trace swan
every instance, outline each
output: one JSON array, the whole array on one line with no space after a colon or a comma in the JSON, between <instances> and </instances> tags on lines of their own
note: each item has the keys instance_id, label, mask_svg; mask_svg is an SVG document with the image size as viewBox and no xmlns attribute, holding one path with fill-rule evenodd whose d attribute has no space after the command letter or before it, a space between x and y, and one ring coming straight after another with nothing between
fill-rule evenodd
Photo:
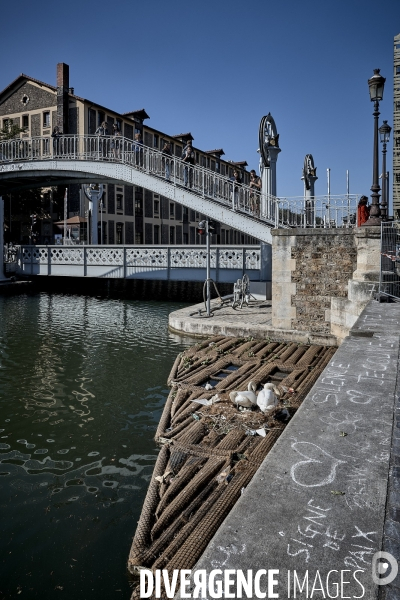
<instances>
[{"instance_id":1,"label":"swan","mask_svg":"<svg viewBox=\"0 0 400 600\"><path fill-rule=\"evenodd\" d=\"M247 407L248 408L253 406L256 404L257 398L255 392L257 388L255 383L251 381L248 385L248 391L233 391L228 394L232 402L239 406Z\"/></svg>"},{"instance_id":2,"label":"swan","mask_svg":"<svg viewBox=\"0 0 400 600\"><path fill-rule=\"evenodd\" d=\"M263 389L258 393L256 402L262 412L266 413L265 412L275 408L278 403L278 397L280 394L280 392L276 386L272 383L266 383Z\"/></svg>"}]
</instances>

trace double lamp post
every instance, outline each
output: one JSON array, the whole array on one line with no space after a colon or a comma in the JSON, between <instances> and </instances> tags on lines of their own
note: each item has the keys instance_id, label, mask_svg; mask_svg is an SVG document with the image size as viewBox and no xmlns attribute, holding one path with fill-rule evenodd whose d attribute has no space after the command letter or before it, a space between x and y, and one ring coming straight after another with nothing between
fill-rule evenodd
<instances>
[{"instance_id":1,"label":"double lamp post","mask_svg":"<svg viewBox=\"0 0 400 600\"><path fill-rule=\"evenodd\" d=\"M380 75L380 69L374 69L374 74L368 81L370 97L371 101L374 102L374 136L373 159L373 180L371 188L371 197L372 201L368 220L364 224L364 226L380 226L381 222L387 220L388 212L388 204L386 174L386 145L390 138L391 127L384 121L382 126L378 129L379 103L383 98L384 86L386 79ZM379 175L379 162L378 139L378 133L383 144L382 177L382 202L380 207L379 200L380 196Z\"/></svg>"}]
</instances>

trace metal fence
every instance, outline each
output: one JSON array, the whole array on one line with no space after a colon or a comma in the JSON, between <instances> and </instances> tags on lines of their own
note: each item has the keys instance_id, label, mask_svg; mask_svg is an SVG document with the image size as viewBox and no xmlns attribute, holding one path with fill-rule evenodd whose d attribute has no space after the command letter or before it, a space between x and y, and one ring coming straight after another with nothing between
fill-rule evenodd
<instances>
[{"instance_id":1,"label":"metal fence","mask_svg":"<svg viewBox=\"0 0 400 600\"><path fill-rule=\"evenodd\" d=\"M385 222L381 224L381 255L380 278L379 293L400 301L400 221L393 221L391 222Z\"/></svg>"},{"instance_id":2,"label":"metal fence","mask_svg":"<svg viewBox=\"0 0 400 600\"><path fill-rule=\"evenodd\" d=\"M43 160L58 160L107 161L121 163L163 179L173 185L185 187L202 197L229 207L231 210L246 214L266 223L270 227L330 228L355 226L355 216L359 195L327 196L280 198L259 192L247 185L233 181L230 177L202 166L185 163L180 156L170 156L136 141L120 136L77 135L54 137L49 136L8 140L0 143L0 170L6 170L9 163Z\"/></svg>"}]
</instances>

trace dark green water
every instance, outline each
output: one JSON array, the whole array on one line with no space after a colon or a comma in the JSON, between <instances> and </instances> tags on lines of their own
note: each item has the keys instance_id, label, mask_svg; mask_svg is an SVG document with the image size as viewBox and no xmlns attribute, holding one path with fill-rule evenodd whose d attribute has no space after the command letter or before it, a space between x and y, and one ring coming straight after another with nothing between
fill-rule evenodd
<instances>
[{"instance_id":1,"label":"dark green water","mask_svg":"<svg viewBox=\"0 0 400 600\"><path fill-rule=\"evenodd\" d=\"M176 354L194 341L170 335L167 330L168 313L184 305L173 303L115 300L43 293L31 296L0 297L0 598L98 600L130 597L130 586L125 567L131 543L158 450L152 439L168 392L166 381Z\"/></svg>"}]
</instances>

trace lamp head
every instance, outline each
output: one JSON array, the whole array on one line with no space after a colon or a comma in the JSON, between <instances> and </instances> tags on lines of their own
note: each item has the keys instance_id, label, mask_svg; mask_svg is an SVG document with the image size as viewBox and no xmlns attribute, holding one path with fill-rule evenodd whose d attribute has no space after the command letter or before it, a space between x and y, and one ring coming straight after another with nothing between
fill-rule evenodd
<instances>
[{"instance_id":1,"label":"lamp head","mask_svg":"<svg viewBox=\"0 0 400 600\"><path fill-rule=\"evenodd\" d=\"M388 143L390 138L391 127L388 124L386 120L384 120L383 123L379 129L380 139L381 143Z\"/></svg>"},{"instance_id":2,"label":"lamp head","mask_svg":"<svg viewBox=\"0 0 400 600\"><path fill-rule=\"evenodd\" d=\"M374 74L368 81L370 97L371 101L375 102L376 101L380 102L383 98L384 85L386 80L383 76L380 75L380 69L374 69Z\"/></svg>"}]
</instances>

